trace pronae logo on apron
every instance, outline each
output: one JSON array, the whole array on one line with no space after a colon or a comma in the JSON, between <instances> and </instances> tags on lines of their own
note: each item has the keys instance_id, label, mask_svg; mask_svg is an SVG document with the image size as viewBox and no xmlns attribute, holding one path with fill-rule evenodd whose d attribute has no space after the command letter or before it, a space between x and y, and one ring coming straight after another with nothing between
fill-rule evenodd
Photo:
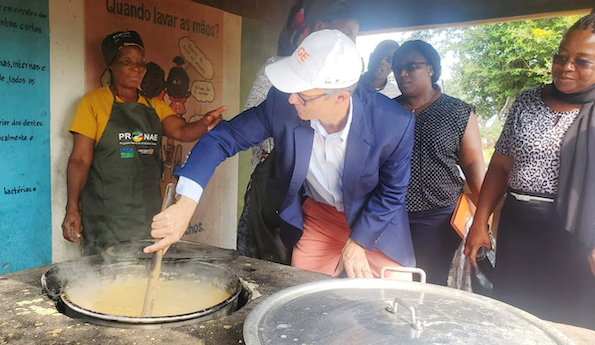
<instances>
[{"instance_id":1,"label":"pronae logo on apron","mask_svg":"<svg viewBox=\"0 0 595 345\"><path fill-rule=\"evenodd\" d=\"M144 133L140 131L135 131L133 132L122 132L118 133L118 139L120 145L157 145L160 136L156 133Z\"/></svg>"},{"instance_id":2,"label":"pronae logo on apron","mask_svg":"<svg viewBox=\"0 0 595 345\"><path fill-rule=\"evenodd\" d=\"M119 132L118 135L119 144L122 146L135 145L140 145L147 146L145 145L157 146L159 139L159 135L156 133L144 133L140 131L135 131L133 132ZM134 148L130 147L120 147L120 158L134 158L135 154ZM143 147L137 149L139 155L151 155L155 153L155 149L151 148L141 148Z\"/></svg>"}]
</instances>

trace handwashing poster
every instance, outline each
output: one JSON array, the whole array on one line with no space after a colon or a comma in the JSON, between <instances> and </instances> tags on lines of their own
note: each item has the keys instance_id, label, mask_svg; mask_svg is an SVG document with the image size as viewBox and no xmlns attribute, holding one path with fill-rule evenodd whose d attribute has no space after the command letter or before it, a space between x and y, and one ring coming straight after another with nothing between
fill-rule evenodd
<instances>
[{"instance_id":1,"label":"handwashing poster","mask_svg":"<svg viewBox=\"0 0 595 345\"><path fill-rule=\"evenodd\" d=\"M44 265L51 263L51 196L50 167L49 52L49 35L48 0L1 0L0 5L0 182L0 231L2 242L0 249L0 274L8 273Z\"/></svg>"},{"instance_id":2,"label":"handwashing poster","mask_svg":"<svg viewBox=\"0 0 595 345\"><path fill-rule=\"evenodd\" d=\"M105 36L116 31L133 30L139 32L145 47L145 56L148 63L146 75L141 86L148 96L161 98L183 119L188 122L198 121L205 113L222 105L223 35L224 12L186 0L127 0L85 1L85 62L87 74L87 92L109 84L109 73L106 68L101 51L101 42ZM184 161L195 142L184 143L164 137L161 155L164 169L161 183L163 191L167 183L174 182L173 173ZM191 236L204 231L208 226L199 219L191 223L186 234ZM201 202L207 207L208 202Z\"/></svg>"}]
</instances>

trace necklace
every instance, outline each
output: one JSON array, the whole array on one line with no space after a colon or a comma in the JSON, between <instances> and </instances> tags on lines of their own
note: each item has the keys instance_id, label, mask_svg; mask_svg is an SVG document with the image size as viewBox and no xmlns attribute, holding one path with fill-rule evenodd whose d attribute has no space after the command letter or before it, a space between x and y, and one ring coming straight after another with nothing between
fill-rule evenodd
<instances>
[{"instance_id":1,"label":"necklace","mask_svg":"<svg viewBox=\"0 0 595 345\"><path fill-rule=\"evenodd\" d=\"M434 96L436 91L433 89L432 88L432 92L425 102L424 102L420 105L416 107L414 107L408 102L404 102L410 110L411 110L414 114L416 110L422 107L428 103L433 97Z\"/></svg>"}]
</instances>

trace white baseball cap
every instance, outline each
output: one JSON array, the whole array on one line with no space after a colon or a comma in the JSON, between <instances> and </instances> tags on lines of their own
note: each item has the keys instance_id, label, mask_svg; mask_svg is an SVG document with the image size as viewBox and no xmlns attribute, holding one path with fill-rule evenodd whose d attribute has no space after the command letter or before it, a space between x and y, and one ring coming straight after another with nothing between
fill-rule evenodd
<instances>
[{"instance_id":1,"label":"white baseball cap","mask_svg":"<svg viewBox=\"0 0 595 345\"><path fill-rule=\"evenodd\" d=\"M275 88L285 93L296 93L314 89L339 89L351 86L359 81L363 64L355 43L343 33L337 30L321 30L308 35L291 56L269 65L265 69L265 73Z\"/></svg>"}]
</instances>

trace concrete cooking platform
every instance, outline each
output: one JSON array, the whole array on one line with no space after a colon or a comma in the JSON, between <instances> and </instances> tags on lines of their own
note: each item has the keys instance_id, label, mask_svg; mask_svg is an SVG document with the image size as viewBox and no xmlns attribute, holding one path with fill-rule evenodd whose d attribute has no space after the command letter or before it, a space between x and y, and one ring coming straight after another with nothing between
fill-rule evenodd
<instances>
[{"instance_id":1,"label":"concrete cooking platform","mask_svg":"<svg viewBox=\"0 0 595 345\"><path fill-rule=\"evenodd\" d=\"M303 283L330 278L323 275L265 261L240 256L224 266L250 285L261 296L248 302L244 307L229 316L201 323L170 328L145 329L135 328L119 328L99 326L77 321L58 312L55 307L55 303L42 293L40 278L51 266L40 267L0 276L0 345L9 344L100 344L104 345L121 344L197 344L212 345L243 344L242 327L247 314L264 298L282 289ZM579 345L592 344L595 335L595 331L560 324L550 323Z\"/></svg>"}]
</instances>

